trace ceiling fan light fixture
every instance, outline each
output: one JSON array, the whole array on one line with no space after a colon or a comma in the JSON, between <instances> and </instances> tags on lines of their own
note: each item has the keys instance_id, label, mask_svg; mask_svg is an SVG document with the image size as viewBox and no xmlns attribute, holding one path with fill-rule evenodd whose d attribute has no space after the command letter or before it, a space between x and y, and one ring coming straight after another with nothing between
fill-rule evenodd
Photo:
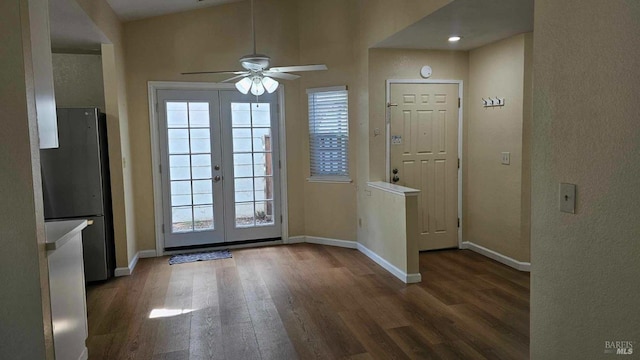
<instances>
[{"instance_id":1,"label":"ceiling fan light fixture","mask_svg":"<svg viewBox=\"0 0 640 360\"><path fill-rule=\"evenodd\" d=\"M236 85L237 90L243 94L248 94L251 88L252 88L253 82L250 78L246 77L240 80L241 81L236 82L235 87Z\"/></svg>"},{"instance_id":2,"label":"ceiling fan light fixture","mask_svg":"<svg viewBox=\"0 0 640 360\"><path fill-rule=\"evenodd\" d=\"M264 94L265 90L265 88L259 76L257 76L253 78L251 88L250 90L253 95L258 96Z\"/></svg>"},{"instance_id":3,"label":"ceiling fan light fixture","mask_svg":"<svg viewBox=\"0 0 640 360\"><path fill-rule=\"evenodd\" d=\"M279 85L278 81L275 80L267 76L264 76L261 81L264 88L268 93L272 93L277 89Z\"/></svg>"}]
</instances>

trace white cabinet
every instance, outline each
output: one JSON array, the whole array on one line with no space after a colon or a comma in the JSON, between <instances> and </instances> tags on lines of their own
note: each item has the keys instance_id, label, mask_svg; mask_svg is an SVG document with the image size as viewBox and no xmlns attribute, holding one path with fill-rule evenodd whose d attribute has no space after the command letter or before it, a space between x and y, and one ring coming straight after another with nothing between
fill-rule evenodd
<instances>
[{"instance_id":1,"label":"white cabinet","mask_svg":"<svg viewBox=\"0 0 640 360\"><path fill-rule=\"evenodd\" d=\"M87 349L85 344L88 334L85 287L83 263L82 230L88 225L86 220L46 222L47 242L47 255L49 270L51 308L55 357L56 360L70 360L87 359L88 355Z\"/></svg>"}]
</instances>

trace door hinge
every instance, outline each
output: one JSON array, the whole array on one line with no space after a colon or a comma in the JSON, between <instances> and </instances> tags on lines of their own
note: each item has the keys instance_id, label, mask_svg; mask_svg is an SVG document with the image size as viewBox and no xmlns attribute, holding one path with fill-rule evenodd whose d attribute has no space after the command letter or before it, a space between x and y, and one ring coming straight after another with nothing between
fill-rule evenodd
<instances>
[{"instance_id":1,"label":"door hinge","mask_svg":"<svg viewBox=\"0 0 640 360\"><path fill-rule=\"evenodd\" d=\"M459 157L457 160L457 165L458 169L460 169L461 163L461 161Z\"/></svg>"},{"instance_id":2,"label":"door hinge","mask_svg":"<svg viewBox=\"0 0 640 360\"><path fill-rule=\"evenodd\" d=\"M281 164L281 160L279 160L279 169L281 169L282 168Z\"/></svg>"},{"instance_id":3,"label":"door hinge","mask_svg":"<svg viewBox=\"0 0 640 360\"><path fill-rule=\"evenodd\" d=\"M159 172L161 175L162 171L162 166L163 165L159 164Z\"/></svg>"},{"instance_id":4,"label":"door hinge","mask_svg":"<svg viewBox=\"0 0 640 360\"><path fill-rule=\"evenodd\" d=\"M162 232L164 235L165 231L165 226L166 225L162 224Z\"/></svg>"},{"instance_id":5,"label":"door hinge","mask_svg":"<svg viewBox=\"0 0 640 360\"><path fill-rule=\"evenodd\" d=\"M460 228L460 218L457 218L457 227Z\"/></svg>"},{"instance_id":6,"label":"door hinge","mask_svg":"<svg viewBox=\"0 0 640 360\"><path fill-rule=\"evenodd\" d=\"M462 107L461 106L461 99L459 96L458 101L458 108Z\"/></svg>"},{"instance_id":7,"label":"door hinge","mask_svg":"<svg viewBox=\"0 0 640 360\"><path fill-rule=\"evenodd\" d=\"M283 217L284 216L280 215L280 223L284 222L283 221Z\"/></svg>"},{"instance_id":8,"label":"door hinge","mask_svg":"<svg viewBox=\"0 0 640 360\"><path fill-rule=\"evenodd\" d=\"M156 113L159 113L159 104L157 101L155 104Z\"/></svg>"}]
</instances>

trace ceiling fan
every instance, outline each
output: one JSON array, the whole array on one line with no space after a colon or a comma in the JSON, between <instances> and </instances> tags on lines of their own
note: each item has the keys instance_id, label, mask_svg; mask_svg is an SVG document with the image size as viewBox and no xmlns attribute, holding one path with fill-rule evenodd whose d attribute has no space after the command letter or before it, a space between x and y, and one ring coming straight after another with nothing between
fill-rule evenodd
<instances>
[{"instance_id":1,"label":"ceiling fan","mask_svg":"<svg viewBox=\"0 0 640 360\"><path fill-rule=\"evenodd\" d=\"M276 90L279 84L274 78L285 80L295 80L301 76L288 72L298 72L328 70L327 66L323 64L279 67L270 67L271 58L266 55L256 53L255 21L253 0L251 0L251 17L253 48L253 53L242 57L239 61L244 70L236 71L209 71L187 72L182 73L182 75L204 74L228 74L237 75L221 82L229 82L240 79L235 85L240 93L247 94L250 92L256 96L260 96L265 92L272 93Z\"/></svg>"}]
</instances>

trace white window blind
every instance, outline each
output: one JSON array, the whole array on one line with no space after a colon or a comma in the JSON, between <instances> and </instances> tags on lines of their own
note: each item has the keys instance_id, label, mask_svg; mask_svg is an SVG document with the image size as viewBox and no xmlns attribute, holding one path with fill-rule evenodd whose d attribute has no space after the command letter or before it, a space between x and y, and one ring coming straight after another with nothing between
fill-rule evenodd
<instances>
[{"instance_id":1,"label":"white window blind","mask_svg":"<svg viewBox=\"0 0 640 360\"><path fill-rule=\"evenodd\" d=\"M348 93L346 87L340 87L308 89L310 145L310 167L311 179L340 177L347 178L349 173L348 166L348 145L349 141L348 126Z\"/></svg>"}]
</instances>

